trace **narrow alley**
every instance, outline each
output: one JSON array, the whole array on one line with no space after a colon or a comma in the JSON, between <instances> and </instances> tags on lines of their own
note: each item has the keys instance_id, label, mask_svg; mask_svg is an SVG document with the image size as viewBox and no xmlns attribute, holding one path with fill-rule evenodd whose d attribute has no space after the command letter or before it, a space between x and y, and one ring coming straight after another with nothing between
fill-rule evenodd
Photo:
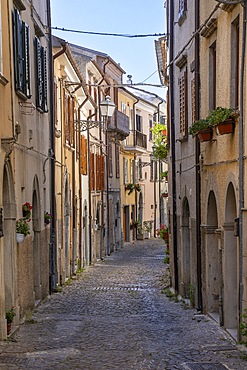
<instances>
[{"instance_id":1,"label":"narrow alley","mask_svg":"<svg viewBox=\"0 0 247 370\"><path fill-rule=\"evenodd\" d=\"M80 275L78 279L63 287L62 292L54 294L36 309L32 317L24 323L12 338L0 344L0 369L56 369L111 370L115 369L124 370L132 369L139 370L155 369L220 370L228 369L235 370L243 370L247 368L247 352L241 352L227 334L206 316L196 314L196 310L188 309L180 302L171 301L163 294L165 267L163 262L165 246L162 240L139 241L132 244L125 244L123 249L98 262Z\"/></svg>"}]
</instances>

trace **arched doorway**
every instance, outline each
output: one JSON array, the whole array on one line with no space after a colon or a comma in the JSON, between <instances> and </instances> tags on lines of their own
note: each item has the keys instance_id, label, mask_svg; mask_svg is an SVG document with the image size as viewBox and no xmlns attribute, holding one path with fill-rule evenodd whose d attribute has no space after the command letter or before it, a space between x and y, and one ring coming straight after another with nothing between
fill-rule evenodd
<instances>
[{"instance_id":1,"label":"arched doorway","mask_svg":"<svg viewBox=\"0 0 247 370\"><path fill-rule=\"evenodd\" d=\"M218 228L218 216L217 205L215 195L213 191L210 191L208 199L207 216L207 224L205 229L206 235L205 245L206 247L206 281L207 303L207 310L218 322L219 320L220 308L219 304L220 292L221 288L220 279L221 273L220 257L218 245L218 236L216 232Z\"/></svg>"},{"instance_id":2,"label":"arched doorway","mask_svg":"<svg viewBox=\"0 0 247 370\"><path fill-rule=\"evenodd\" d=\"M182 293L185 298L191 298L190 296L191 284L191 271L190 273L191 266L191 262L190 239L190 212L188 200L186 197L183 202L182 225L181 224L182 234L182 276L183 288L181 293Z\"/></svg>"},{"instance_id":3,"label":"arched doorway","mask_svg":"<svg viewBox=\"0 0 247 370\"><path fill-rule=\"evenodd\" d=\"M64 254L65 262L64 260L65 266L65 278L71 277L70 276L70 212L71 208L70 199L70 192L68 178L66 174L65 183L65 188L64 193L65 191L64 210L64 248L65 256Z\"/></svg>"},{"instance_id":4,"label":"arched doorway","mask_svg":"<svg viewBox=\"0 0 247 370\"><path fill-rule=\"evenodd\" d=\"M3 241L4 245L3 255L4 261L3 266L4 270L0 272L3 283L4 295L3 294L4 300L0 304L3 304L2 310L4 311L14 306L16 307L16 311L15 324L18 324L19 320L19 307L17 303L17 266L16 243L15 235L16 217L16 206L14 202L15 196L14 187L13 174L10 162L7 162L3 171L3 185L2 189L3 209L3 231L4 237ZM1 339L6 338L5 321L0 326L0 335Z\"/></svg>"},{"instance_id":5,"label":"arched doorway","mask_svg":"<svg viewBox=\"0 0 247 370\"><path fill-rule=\"evenodd\" d=\"M236 200L234 188L231 182L228 187L226 196L225 213L224 236L224 256L223 260L224 282L224 324L225 328L230 329L237 330L238 314L238 245L236 236L234 236L234 223L236 216L237 218Z\"/></svg>"},{"instance_id":6,"label":"arched doorway","mask_svg":"<svg viewBox=\"0 0 247 370\"><path fill-rule=\"evenodd\" d=\"M37 176L35 176L33 184L32 207L32 211L33 233L33 274L34 286L35 300L40 300L42 297L42 293L41 272L41 242L40 238L41 224L40 216L41 212L40 205L40 198L39 185Z\"/></svg>"}]
</instances>

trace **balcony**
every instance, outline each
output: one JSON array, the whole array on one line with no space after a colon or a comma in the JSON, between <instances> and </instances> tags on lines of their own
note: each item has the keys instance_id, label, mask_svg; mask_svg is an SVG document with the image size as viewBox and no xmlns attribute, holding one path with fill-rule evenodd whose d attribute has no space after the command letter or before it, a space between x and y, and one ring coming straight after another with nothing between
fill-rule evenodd
<instances>
[{"instance_id":1,"label":"balcony","mask_svg":"<svg viewBox=\"0 0 247 370\"><path fill-rule=\"evenodd\" d=\"M113 134L114 138L118 139L119 140L124 140L129 134L129 117L120 111L118 109L116 112L109 122L108 127L108 132Z\"/></svg>"},{"instance_id":2,"label":"balcony","mask_svg":"<svg viewBox=\"0 0 247 370\"><path fill-rule=\"evenodd\" d=\"M129 151L137 152L142 153L146 151L147 149L147 135L135 130L131 130L129 136L126 138L124 146L124 150Z\"/></svg>"}]
</instances>

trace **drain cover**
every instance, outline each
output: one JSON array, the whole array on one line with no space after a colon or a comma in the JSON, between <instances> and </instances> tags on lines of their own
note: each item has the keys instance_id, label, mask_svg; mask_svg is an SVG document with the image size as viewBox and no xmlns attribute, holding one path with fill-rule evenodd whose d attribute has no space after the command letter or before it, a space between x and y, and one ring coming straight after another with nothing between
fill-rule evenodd
<instances>
[{"instance_id":1,"label":"drain cover","mask_svg":"<svg viewBox=\"0 0 247 370\"><path fill-rule=\"evenodd\" d=\"M188 368L188 369L193 370L225 370L228 368L223 365L224 364L218 363L188 363L186 364Z\"/></svg>"}]
</instances>

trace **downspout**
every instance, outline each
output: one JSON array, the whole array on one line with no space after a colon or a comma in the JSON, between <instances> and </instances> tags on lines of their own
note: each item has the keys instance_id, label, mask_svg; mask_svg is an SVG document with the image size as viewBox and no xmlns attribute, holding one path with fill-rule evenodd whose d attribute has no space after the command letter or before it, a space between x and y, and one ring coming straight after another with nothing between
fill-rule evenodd
<instances>
[{"instance_id":1,"label":"downspout","mask_svg":"<svg viewBox=\"0 0 247 370\"><path fill-rule=\"evenodd\" d=\"M241 60L240 83L240 101L239 108L240 106L239 129L239 256L239 278L240 282L239 303L239 324L242 320L243 308L243 248L243 221L244 199L244 148L243 125L244 103L244 88L245 66L246 40L246 33L247 11L247 1L245 0L242 5L243 5L243 19L242 42L242 55Z\"/></svg>"},{"instance_id":2,"label":"downspout","mask_svg":"<svg viewBox=\"0 0 247 370\"><path fill-rule=\"evenodd\" d=\"M136 145L136 105L139 101L141 99L137 98L136 98L137 100L133 103L133 107L134 129L134 148ZM135 190L135 220L133 221L137 221L138 217L137 206L137 193ZM136 230L135 235L135 240L137 237L137 229L134 230ZM136 153L134 153L134 159L136 162Z\"/></svg>"},{"instance_id":3,"label":"downspout","mask_svg":"<svg viewBox=\"0 0 247 370\"><path fill-rule=\"evenodd\" d=\"M197 291L198 295L197 310L202 312L202 279L201 244L201 186L200 163L200 141L196 135L195 142L195 159L196 167L195 165L196 172L195 177L196 175L196 239L197 261ZM195 118L197 121L200 117L200 34L196 31L195 40ZM199 29L200 25L200 0L195 0L195 31Z\"/></svg>"},{"instance_id":4,"label":"downspout","mask_svg":"<svg viewBox=\"0 0 247 370\"><path fill-rule=\"evenodd\" d=\"M175 136L174 108L174 61L173 63L174 55L174 1L170 0L169 5L170 14L169 21L169 50L170 56L169 61L170 65L169 76L169 81L170 99L169 103L170 107L170 128L171 142L172 180L172 209L173 243L174 269L174 283L175 291L178 291L178 262L177 239L177 208L176 201L177 197L176 184L176 169Z\"/></svg>"},{"instance_id":5,"label":"downspout","mask_svg":"<svg viewBox=\"0 0 247 370\"><path fill-rule=\"evenodd\" d=\"M79 210L79 258L81 263L81 267L84 267L84 258L82 262L82 257L86 257L84 256L82 256L82 227L83 229L82 220L82 212L83 208L82 197L82 180L81 167L82 163L81 154L81 134L80 136L79 155L79 205L80 203ZM88 101L89 97L87 95L86 97L79 107L78 108L78 128L80 131L79 126L80 128L80 117L81 113L80 111L84 104Z\"/></svg>"},{"instance_id":6,"label":"downspout","mask_svg":"<svg viewBox=\"0 0 247 370\"><path fill-rule=\"evenodd\" d=\"M56 220L55 213L56 215L55 202L55 145L55 141L54 118L54 111L53 107L54 101L54 85L53 87L54 81L53 82L54 75L53 64L52 45L51 22L51 17L50 0L46 1L47 6L48 44L49 46L48 50L49 60L49 70L50 106L50 126L49 124L50 132L50 154L51 158L50 163L50 171L51 169L50 178L50 204L51 214L55 217L52 217L51 221L50 244L50 272L49 285L50 293L57 290L57 274L56 237Z\"/></svg>"},{"instance_id":7,"label":"downspout","mask_svg":"<svg viewBox=\"0 0 247 370\"><path fill-rule=\"evenodd\" d=\"M91 169L91 165L90 146L90 139L89 126L87 123L87 141L88 161L88 185L89 209L89 264L91 264L92 260L92 244L91 246L92 240L92 229L91 231L92 223L92 216L91 193ZM92 117L96 115L97 112L95 112L87 117L87 121L89 122Z\"/></svg>"}]
</instances>

